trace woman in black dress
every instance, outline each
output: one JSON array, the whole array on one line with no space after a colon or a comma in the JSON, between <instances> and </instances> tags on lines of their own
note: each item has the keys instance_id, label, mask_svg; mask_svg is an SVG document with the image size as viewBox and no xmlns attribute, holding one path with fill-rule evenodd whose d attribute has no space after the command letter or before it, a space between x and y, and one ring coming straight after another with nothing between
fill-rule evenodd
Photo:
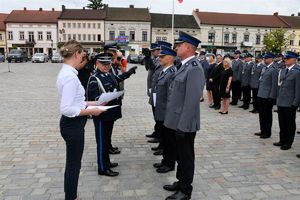
<instances>
[{"instance_id":1,"label":"woman in black dress","mask_svg":"<svg viewBox=\"0 0 300 200\"><path fill-rule=\"evenodd\" d=\"M212 53L209 57L209 66L207 70L207 74L206 87L208 99L208 103L210 107L211 106L213 105L213 98L212 94L213 86L212 82L209 81L209 78L213 68L217 65L215 61L215 55L213 54Z\"/></svg>"},{"instance_id":2,"label":"woman in black dress","mask_svg":"<svg viewBox=\"0 0 300 200\"><path fill-rule=\"evenodd\" d=\"M223 114L228 114L229 105L230 101L230 94L231 84L233 73L232 68L231 70L232 62L229 58L225 58L223 61L223 63L224 69L221 74L220 89L220 93L221 97L223 100L223 109L218 113Z\"/></svg>"}]
</instances>

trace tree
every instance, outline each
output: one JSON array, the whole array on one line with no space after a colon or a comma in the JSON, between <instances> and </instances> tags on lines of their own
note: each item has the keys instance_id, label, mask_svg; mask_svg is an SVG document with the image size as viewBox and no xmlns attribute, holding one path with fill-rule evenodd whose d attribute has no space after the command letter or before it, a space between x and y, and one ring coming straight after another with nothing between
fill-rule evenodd
<instances>
[{"instance_id":1,"label":"tree","mask_svg":"<svg viewBox=\"0 0 300 200\"><path fill-rule=\"evenodd\" d=\"M102 0L88 0L90 3L85 7L96 10L99 9L103 8L104 7L104 3L103 5Z\"/></svg>"},{"instance_id":2,"label":"tree","mask_svg":"<svg viewBox=\"0 0 300 200\"><path fill-rule=\"evenodd\" d=\"M264 40L265 50L269 52L277 53L281 53L284 49L287 44L288 44L288 40L285 36L286 32L286 30L282 29L275 29L270 32L266 34L265 33Z\"/></svg>"}]
</instances>

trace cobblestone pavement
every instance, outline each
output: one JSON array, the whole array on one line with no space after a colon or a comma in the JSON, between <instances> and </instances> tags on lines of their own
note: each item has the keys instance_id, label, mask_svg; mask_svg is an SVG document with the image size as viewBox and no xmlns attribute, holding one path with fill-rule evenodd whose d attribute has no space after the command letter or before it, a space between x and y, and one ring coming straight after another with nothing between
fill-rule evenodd
<instances>
[{"instance_id":1,"label":"cobblestone pavement","mask_svg":"<svg viewBox=\"0 0 300 200\"><path fill-rule=\"evenodd\" d=\"M65 158L65 145L58 128L59 114L59 104L55 86L56 76L62 64L50 64L14 63L10 65L12 72L7 72L7 63L2 63L0 67L0 194L0 200L45 200L63 199L63 177ZM274 113L273 135L271 139L262 140L252 134L258 130L258 115L253 114L235 107L231 109L228 116L221 116L216 111L209 109L205 101L201 106L201 130L197 135L195 147L196 155L196 164L193 199L197 200L201 199L205 200L214 199L224 200L239 199L275 199L300 200L300 160L294 156L300 152L300 135L297 135L292 149L288 151L282 151L271 144L278 140L278 127L277 114ZM114 131L113 143L123 151L120 155L111 156L113 160L121 164L116 170L120 171L120 176L112 178L98 176L96 169L96 148L92 120L88 121L86 128L86 141L79 186L79 194L82 200L162 200L171 193L162 190L162 186L175 180L175 172L161 175L156 173L152 166L153 163L159 161L160 157L152 156L151 145L146 142L145 134L152 133L153 124L151 109L147 103L146 90L146 72L143 66L139 66L138 73L125 83L126 91L123 108L123 118L117 122ZM298 112L297 124L300 124Z\"/></svg>"}]
</instances>

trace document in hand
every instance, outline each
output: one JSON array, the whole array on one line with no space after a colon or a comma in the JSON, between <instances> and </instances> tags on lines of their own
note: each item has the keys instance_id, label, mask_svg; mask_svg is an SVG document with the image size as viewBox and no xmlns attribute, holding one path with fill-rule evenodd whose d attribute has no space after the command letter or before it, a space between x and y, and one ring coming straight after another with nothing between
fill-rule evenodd
<instances>
[{"instance_id":1,"label":"document in hand","mask_svg":"<svg viewBox=\"0 0 300 200\"><path fill-rule=\"evenodd\" d=\"M123 95L124 93L124 91L118 91L114 92L102 93L99 99L98 98L98 102L101 106L101 104L106 102L107 103Z\"/></svg>"},{"instance_id":2,"label":"document in hand","mask_svg":"<svg viewBox=\"0 0 300 200\"><path fill-rule=\"evenodd\" d=\"M102 110L107 110L118 106L120 105L115 105L113 106L89 106L85 109L89 109L98 108Z\"/></svg>"}]
</instances>

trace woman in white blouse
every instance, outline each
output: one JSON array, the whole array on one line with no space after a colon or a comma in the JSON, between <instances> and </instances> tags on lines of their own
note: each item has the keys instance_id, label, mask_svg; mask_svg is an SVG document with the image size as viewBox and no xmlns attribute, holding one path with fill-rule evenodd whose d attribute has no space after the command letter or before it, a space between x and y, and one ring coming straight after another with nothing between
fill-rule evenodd
<instances>
[{"instance_id":1,"label":"woman in white blouse","mask_svg":"<svg viewBox=\"0 0 300 200\"><path fill-rule=\"evenodd\" d=\"M77 189L82 157L84 146L84 128L88 115L98 116L104 111L97 108L91 109L85 109L89 106L94 106L98 104L95 101L85 102L85 91L77 76L80 64L83 59L83 47L77 41L72 40L64 44L64 45L60 50L60 54L64 59L64 63L58 75L56 84L60 100L60 111L62 115L60 122L60 132L66 144L66 162L64 180L65 200L78 200L77 193Z\"/></svg>"}]
</instances>

